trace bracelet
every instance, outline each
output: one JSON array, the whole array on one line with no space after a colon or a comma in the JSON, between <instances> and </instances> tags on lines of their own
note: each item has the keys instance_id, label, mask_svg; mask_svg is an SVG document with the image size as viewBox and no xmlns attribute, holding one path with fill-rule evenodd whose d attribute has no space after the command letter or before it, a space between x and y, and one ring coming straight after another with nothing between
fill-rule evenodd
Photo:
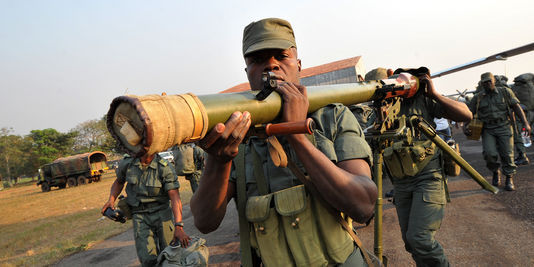
<instances>
[{"instance_id":1,"label":"bracelet","mask_svg":"<svg viewBox=\"0 0 534 267\"><path fill-rule=\"evenodd\" d=\"M184 227L184 223L180 221L181 222L175 222L174 224L175 228L177 226Z\"/></svg>"}]
</instances>

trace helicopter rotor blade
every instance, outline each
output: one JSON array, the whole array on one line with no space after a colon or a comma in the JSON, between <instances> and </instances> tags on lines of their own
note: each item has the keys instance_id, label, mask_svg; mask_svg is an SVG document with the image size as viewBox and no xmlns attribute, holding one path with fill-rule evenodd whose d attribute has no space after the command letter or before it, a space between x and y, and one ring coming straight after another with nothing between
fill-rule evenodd
<instances>
[{"instance_id":1,"label":"helicopter rotor blade","mask_svg":"<svg viewBox=\"0 0 534 267\"><path fill-rule=\"evenodd\" d=\"M534 42L526 45L509 50L502 52L483 58L479 59L460 65L432 74L430 78L435 78L450 74L456 72L485 64L499 60L505 60L509 57L515 56L521 54L529 52L534 50Z\"/></svg>"}]
</instances>

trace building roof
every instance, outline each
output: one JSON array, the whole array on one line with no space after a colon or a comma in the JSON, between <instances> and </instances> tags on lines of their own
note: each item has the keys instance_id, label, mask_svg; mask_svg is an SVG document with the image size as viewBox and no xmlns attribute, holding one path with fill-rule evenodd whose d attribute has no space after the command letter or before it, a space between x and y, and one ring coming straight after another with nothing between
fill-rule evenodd
<instances>
[{"instance_id":1,"label":"building roof","mask_svg":"<svg viewBox=\"0 0 534 267\"><path fill-rule=\"evenodd\" d=\"M329 63L317 66L304 69L301 72L301 78L304 78L325 73L356 66L360 60L362 56L358 56L349 58ZM241 92L242 91L250 90L250 86L248 82L245 82L220 92L221 93Z\"/></svg>"}]
</instances>

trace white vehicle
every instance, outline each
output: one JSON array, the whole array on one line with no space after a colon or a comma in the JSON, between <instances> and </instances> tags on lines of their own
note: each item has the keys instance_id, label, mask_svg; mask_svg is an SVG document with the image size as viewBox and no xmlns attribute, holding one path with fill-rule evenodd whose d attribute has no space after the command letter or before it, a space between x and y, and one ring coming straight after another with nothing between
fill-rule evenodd
<instances>
[{"instance_id":1,"label":"white vehicle","mask_svg":"<svg viewBox=\"0 0 534 267\"><path fill-rule=\"evenodd\" d=\"M160 157L161 157L167 160L169 163L174 164L174 156L172 152L170 151L166 151L158 153Z\"/></svg>"}]
</instances>

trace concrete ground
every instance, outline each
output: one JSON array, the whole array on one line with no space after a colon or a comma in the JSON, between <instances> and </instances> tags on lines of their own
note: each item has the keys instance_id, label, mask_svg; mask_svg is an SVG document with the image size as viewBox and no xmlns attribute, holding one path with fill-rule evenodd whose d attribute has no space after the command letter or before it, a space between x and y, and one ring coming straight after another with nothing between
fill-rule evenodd
<instances>
[{"instance_id":1,"label":"concrete ground","mask_svg":"<svg viewBox=\"0 0 534 267\"><path fill-rule=\"evenodd\" d=\"M534 172L534 164L526 166L520 166L515 179L517 192L504 192L494 195L485 191L462 171L461 176L449 178L449 187L452 202L447 205L445 219L435 238L442 244L452 266L534 266L534 180L532 176ZM186 232L191 235L196 235L205 238L210 250L210 266L239 266L239 243L237 213L233 201L228 208L226 216L220 228L216 231L207 235L200 234L194 227L189 206L184 206L184 220ZM88 250L75 254L60 261L56 266L139 266L135 250L132 229L124 233L100 243ZM389 266L416 266L410 256L404 249L394 206L386 200L384 205L383 228L383 242L384 254L388 259ZM456 133L455 138L461 146L462 156L480 173L489 181L491 173L486 169L481 153L481 142L468 140L461 133ZM361 226L358 232L366 247L373 251L373 224L366 227ZM385 193L391 188L391 183L384 179ZM529 158L534 159L534 147L528 149Z\"/></svg>"}]
</instances>

